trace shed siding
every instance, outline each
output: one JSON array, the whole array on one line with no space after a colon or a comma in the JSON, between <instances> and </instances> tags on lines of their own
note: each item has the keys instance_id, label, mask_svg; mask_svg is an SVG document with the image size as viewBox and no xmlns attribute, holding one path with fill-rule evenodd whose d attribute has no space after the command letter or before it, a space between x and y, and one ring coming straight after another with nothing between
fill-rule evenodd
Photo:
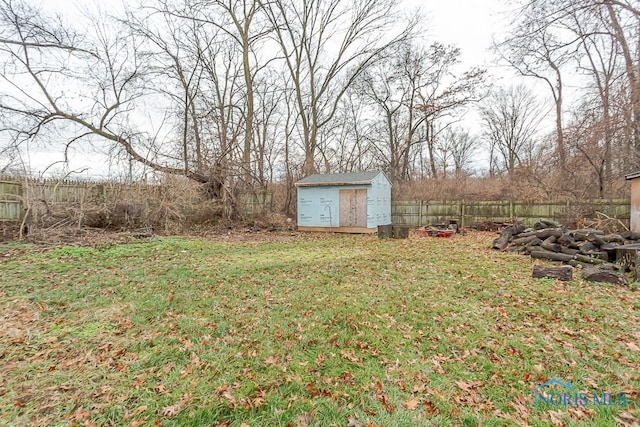
<instances>
[{"instance_id":1,"label":"shed siding","mask_svg":"<svg viewBox=\"0 0 640 427\"><path fill-rule=\"evenodd\" d=\"M631 181L631 195L630 218L630 225L631 231L636 232L640 232L640 178L636 178Z\"/></svg>"},{"instance_id":2,"label":"shed siding","mask_svg":"<svg viewBox=\"0 0 640 427\"><path fill-rule=\"evenodd\" d=\"M391 185L390 183L383 174L379 174L372 180L372 184L369 188L367 203L367 228L375 228L379 225L387 225L392 223L391 214Z\"/></svg>"},{"instance_id":3,"label":"shed siding","mask_svg":"<svg viewBox=\"0 0 640 427\"><path fill-rule=\"evenodd\" d=\"M355 186L301 187L297 188L298 206L298 226L307 227L339 227L340 221L339 214L340 190L349 189L362 189L369 186L357 185Z\"/></svg>"},{"instance_id":4,"label":"shed siding","mask_svg":"<svg viewBox=\"0 0 640 427\"><path fill-rule=\"evenodd\" d=\"M381 173L371 180L371 184L316 186L301 186L297 188L297 196L298 226L314 228L340 228L340 199L340 190L367 190L366 199L367 214L366 219L366 228L375 229L379 225L391 224L391 184L384 175Z\"/></svg>"}]
</instances>

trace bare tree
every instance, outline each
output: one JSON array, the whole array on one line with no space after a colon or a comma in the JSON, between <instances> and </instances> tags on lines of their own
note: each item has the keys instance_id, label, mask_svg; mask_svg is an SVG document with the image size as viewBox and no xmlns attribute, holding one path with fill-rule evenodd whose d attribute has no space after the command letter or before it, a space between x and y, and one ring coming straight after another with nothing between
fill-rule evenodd
<instances>
[{"instance_id":1,"label":"bare tree","mask_svg":"<svg viewBox=\"0 0 640 427\"><path fill-rule=\"evenodd\" d=\"M282 52L292 83L305 154L304 172L309 175L316 170L314 157L317 151L319 131L332 121L342 98L355 79L384 53L388 51L410 35L413 27L412 22L398 30L399 19L396 0L260 0L274 28L274 37Z\"/></svg>"},{"instance_id":2,"label":"bare tree","mask_svg":"<svg viewBox=\"0 0 640 427\"><path fill-rule=\"evenodd\" d=\"M243 83L242 89L244 96L243 128L241 158L242 177L245 186L249 186L252 180L251 153L254 148L253 144L255 119L255 91L254 82L259 69L266 64L258 64L258 57L257 47L260 42L271 30L264 19L260 19L262 6L259 0L213 0L205 2L195 1L189 1L181 8L171 7L163 2L162 13L178 17L183 20L213 27L223 33L235 44L239 51Z\"/></svg>"},{"instance_id":3,"label":"bare tree","mask_svg":"<svg viewBox=\"0 0 640 427\"><path fill-rule=\"evenodd\" d=\"M459 177L468 172L471 165L471 161L479 147L479 143L478 139L474 137L467 131L459 127L448 127L440 136L439 146L442 152L447 154L453 163L453 171L455 176Z\"/></svg>"},{"instance_id":4,"label":"bare tree","mask_svg":"<svg viewBox=\"0 0 640 427\"><path fill-rule=\"evenodd\" d=\"M556 152L558 156L560 171L564 170L566 155L563 124L564 82L563 75L565 66L576 57L577 38L561 39L555 34L560 31L559 24L549 17L545 2L527 2L520 12L520 19L515 21L509 37L495 46L496 50L507 63L522 76L535 78L542 81L549 88L554 104L555 110Z\"/></svg>"},{"instance_id":5,"label":"bare tree","mask_svg":"<svg viewBox=\"0 0 640 427\"><path fill-rule=\"evenodd\" d=\"M525 0L522 7L523 20L518 21L519 29L514 35L522 34L529 39L535 40L537 35L547 35L561 51L568 46L573 46L580 51L577 60L584 55L588 56L587 62L593 61L590 67L597 66L599 76L592 75L603 90L603 72L608 73L615 79L622 76L626 81L626 93L621 93L628 101L629 112L627 121L628 135L627 164L626 169L637 166L640 162L640 72L637 59L640 54L640 17L637 0L603 0L599 1L585 0ZM616 63L597 64L598 58L604 60L606 55ZM544 50L534 46L534 56L544 56ZM603 66L610 68L606 72Z\"/></svg>"},{"instance_id":6,"label":"bare tree","mask_svg":"<svg viewBox=\"0 0 640 427\"><path fill-rule=\"evenodd\" d=\"M411 160L416 154L422 156L422 145L427 147L427 160L431 177L438 178L436 160L436 129L435 122L448 115L452 116L483 96L485 72L479 69L472 69L457 76L453 68L458 62L460 53L459 49L434 42L428 49L421 49L407 42L393 55L365 72L359 80L358 90L369 99L372 105L381 116L377 124L379 130L378 139L374 145L380 156L386 160L385 165L393 179L406 179L410 178Z\"/></svg>"},{"instance_id":7,"label":"bare tree","mask_svg":"<svg viewBox=\"0 0 640 427\"><path fill-rule=\"evenodd\" d=\"M501 157L504 165L509 175L513 174L517 166L524 164L527 159L527 155L532 152L535 141L543 115L543 111L538 101L531 91L526 86L520 85L506 89L497 88L483 101L480 111L486 138L491 146L495 146Z\"/></svg>"},{"instance_id":8,"label":"bare tree","mask_svg":"<svg viewBox=\"0 0 640 427\"><path fill-rule=\"evenodd\" d=\"M64 122L69 127L68 131L76 133L67 144L72 144L92 136L97 137L123 148L132 159L160 172L183 175L200 182L209 182L209 176L195 170L178 166L174 152L163 150L164 145L158 135L136 129L131 113L145 103L150 91L145 77L148 69L140 52L142 41L125 31L113 31L114 22L93 21L82 38L70 30L72 25L54 19L20 1L2 0L0 4L0 27L5 40L0 44L5 64L1 77L13 87L12 93L0 98L0 110L21 134L23 138L36 138L47 128ZM69 94L69 88L79 88L77 92Z\"/></svg>"}]
</instances>

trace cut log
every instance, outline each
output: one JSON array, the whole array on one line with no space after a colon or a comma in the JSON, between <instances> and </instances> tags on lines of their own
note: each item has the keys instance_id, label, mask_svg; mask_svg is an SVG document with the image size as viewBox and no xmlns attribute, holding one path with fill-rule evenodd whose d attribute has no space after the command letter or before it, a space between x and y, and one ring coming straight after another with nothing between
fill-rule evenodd
<instances>
[{"instance_id":1,"label":"cut log","mask_svg":"<svg viewBox=\"0 0 640 427\"><path fill-rule=\"evenodd\" d=\"M623 244L624 242L624 238L617 234L611 234L607 235L600 236L600 238L606 243L616 243Z\"/></svg>"},{"instance_id":2,"label":"cut log","mask_svg":"<svg viewBox=\"0 0 640 427\"><path fill-rule=\"evenodd\" d=\"M568 233L564 233L563 235L558 238L557 239L557 243L558 243L566 247L577 248L576 242L574 238L569 234Z\"/></svg>"},{"instance_id":3,"label":"cut log","mask_svg":"<svg viewBox=\"0 0 640 427\"><path fill-rule=\"evenodd\" d=\"M549 237L553 236L557 238L562 236L563 232L562 229L554 228L549 228L538 231L536 234L537 237L544 240L548 238Z\"/></svg>"},{"instance_id":4,"label":"cut log","mask_svg":"<svg viewBox=\"0 0 640 427\"><path fill-rule=\"evenodd\" d=\"M574 267L581 269L587 267L592 266L592 264L588 264L580 262L575 260L572 260L567 263L571 266Z\"/></svg>"},{"instance_id":5,"label":"cut log","mask_svg":"<svg viewBox=\"0 0 640 427\"><path fill-rule=\"evenodd\" d=\"M568 262L573 259L573 256L564 254L546 251L534 251L530 253L532 258L551 260L556 261Z\"/></svg>"},{"instance_id":6,"label":"cut log","mask_svg":"<svg viewBox=\"0 0 640 427\"><path fill-rule=\"evenodd\" d=\"M574 257L575 260L585 263L592 264L602 264L606 262L606 261L601 259L581 254L576 254Z\"/></svg>"},{"instance_id":7,"label":"cut log","mask_svg":"<svg viewBox=\"0 0 640 427\"><path fill-rule=\"evenodd\" d=\"M546 226L548 228L561 228L562 226L561 224L552 220L546 219L541 219L539 222Z\"/></svg>"},{"instance_id":8,"label":"cut log","mask_svg":"<svg viewBox=\"0 0 640 427\"><path fill-rule=\"evenodd\" d=\"M592 267L596 266L594 264L582 262L574 259L574 260L569 261L568 264L574 267L579 268L583 268ZM619 267L617 265L609 263L604 263L602 264L598 264L597 266L599 267L616 270L619 270Z\"/></svg>"},{"instance_id":9,"label":"cut log","mask_svg":"<svg viewBox=\"0 0 640 427\"><path fill-rule=\"evenodd\" d=\"M601 246L600 249L609 252L615 252L616 249L621 246L620 244L616 243L608 243L606 244Z\"/></svg>"},{"instance_id":10,"label":"cut log","mask_svg":"<svg viewBox=\"0 0 640 427\"><path fill-rule=\"evenodd\" d=\"M517 227L513 225L511 225L507 227L502 231L507 231L511 233L512 235L517 234Z\"/></svg>"},{"instance_id":11,"label":"cut log","mask_svg":"<svg viewBox=\"0 0 640 427\"><path fill-rule=\"evenodd\" d=\"M573 237L575 241L587 241L588 237L588 233L578 232L580 231L576 231L574 232L573 233Z\"/></svg>"},{"instance_id":12,"label":"cut log","mask_svg":"<svg viewBox=\"0 0 640 427\"><path fill-rule=\"evenodd\" d=\"M587 238L587 240L595 245L600 246L606 244L606 242L602 239L602 235L598 235L594 233L590 233Z\"/></svg>"},{"instance_id":13,"label":"cut log","mask_svg":"<svg viewBox=\"0 0 640 427\"><path fill-rule=\"evenodd\" d=\"M634 277L634 279L639 280L640 278L640 244L633 244L621 246L616 249L616 261L623 269L631 271Z\"/></svg>"},{"instance_id":14,"label":"cut log","mask_svg":"<svg viewBox=\"0 0 640 427\"><path fill-rule=\"evenodd\" d=\"M612 268L608 265L603 266L593 266L587 267L582 270L582 277L586 280L594 282L602 282L623 285L627 283L626 279L623 273Z\"/></svg>"},{"instance_id":15,"label":"cut log","mask_svg":"<svg viewBox=\"0 0 640 427\"><path fill-rule=\"evenodd\" d=\"M625 232L620 233L620 235L623 239L630 240L640 240L640 233L636 232L629 231L625 231Z\"/></svg>"},{"instance_id":16,"label":"cut log","mask_svg":"<svg viewBox=\"0 0 640 427\"><path fill-rule=\"evenodd\" d=\"M553 252L561 252L563 247L559 244L554 242L556 241L556 236L550 236L549 238L545 239L541 245L543 249Z\"/></svg>"},{"instance_id":17,"label":"cut log","mask_svg":"<svg viewBox=\"0 0 640 427\"><path fill-rule=\"evenodd\" d=\"M391 224L387 225L378 225L377 232L379 240L380 239L384 239L393 237L392 236L392 227L394 227Z\"/></svg>"},{"instance_id":18,"label":"cut log","mask_svg":"<svg viewBox=\"0 0 640 427\"><path fill-rule=\"evenodd\" d=\"M398 239L407 239L409 236L409 226L393 225L392 228L392 232L393 238Z\"/></svg>"},{"instance_id":19,"label":"cut log","mask_svg":"<svg viewBox=\"0 0 640 427\"><path fill-rule=\"evenodd\" d=\"M538 265L534 265L532 275L532 277L537 278L553 278L558 279L562 281L570 281L573 279L572 275L573 269L569 266L547 267Z\"/></svg>"},{"instance_id":20,"label":"cut log","mask_svg":"<svg viewBox=\"0 0 640 427\"><path fill-rule=\"evenodd\" d=\"M593 234L602 235L606 234L602 231L597 229L584 228L586 229L581 229L573 230L576 232L588 234Z\"/></svg>"},{"instance_id":21,"label":"cut log","mask_svg":"<svg viewBox=\"0 0 640 427\"><path fill-rule=\"evenodd\" d=\"M596 249L597 249L597 246L593 243L589 242L585 242L579 245L579 249L581 253L587 253Z\"/></svg>"},{"instance_id":22,"label":"cut log","mask_svg":"<svg viewBox=\"0 0 640 427\"><path fill-rule=\"evenodd\" d=\"M565 254L573 256L579 253L580 251L577 249L568 248L563 246L561 251L564 255Z\"/></svg>"},{"instance_id":23,"label":"cut log","mask_svg":"<svg viewBox=\"0 0 640 427\"><path fill-rule=\"evenodd\" d=\"M523 238L527 237L536 236L538 232L538 231L529 229L529 230L518 234L517 237L519 238Z\"/></svg>"},{"instance_id":24,"label":"cut log","mask_svg":"<svg viewBox=\"0 0 640 427\"><path fill-rule=\"evenodd\" d=\"M510 246L506 248L505 251L511 253L526 253L526 248L528 247L522 246Z\"/></svg>"},{"instance_id":25,"label":"cut log","mask_svg":"<svg viewBox=\"0 0 640 427\"><path fill-rule=\"evenodd\" d=\"M519 234L524 232L529 229L528 228L528 227L522 224L521 224L516 227L516 232L513 234Z\"/></svg>"},{"instance_id":26,"label":"cut log","mask_svg":"<svg viewBox=\"0 0 640 427\"><path fill-rule=\"evenodd\" d=\"M525 247L525 252L530 255L532 252L537 251L544 251L544 250L541 246L537 245L530 245Z\"/></svg>"},{"instance_id":27,"label":"cut log","mask_svg":"<svg viewBox=\"0 0 640 427\"><path fill-rule=\"evenodd\" d=\"M604 235L604 232L603 232L599 230L591 229L577 229L579 230L574 230L569 233L573 236L576 241L584 241L588 240L589 236L593 234L594 235Z\"/></svg>"},{"instance_id":28,"label":"cut log","mask_svg":"<svg viewBox=\"0 0 640 427\"><path fill-rule=\"evenodd\" d=\"M498 250L504 250L509 243L512 237L512 235L511 231L505 230L501 233L500 237L497 238L493 241L492 248Z\"/></svg>"},{"instance_id":29,"label":"cut log","mask_svg":"<svg viewBox=\"0 0 640 427\"><path fill-rule=\"evenodd\" d=\"M584 255L594 258L600 259L605 261L606 262L610 261L609 260L609 256L608 252L604 251L592 251L585 254Z\"/></svg>"},{"instance_id":30,"label":"cut log","mask_svg":"<svg viewBox=\"0 0 640 427\"><path fill-rule=\"evenodd\" d=\"M535 235L532 235L532 236L520 238L513 239L511 242L512 245L517 246L524 246L528 245L537 240L541 240Z\"/></svg>"}]
</instances>

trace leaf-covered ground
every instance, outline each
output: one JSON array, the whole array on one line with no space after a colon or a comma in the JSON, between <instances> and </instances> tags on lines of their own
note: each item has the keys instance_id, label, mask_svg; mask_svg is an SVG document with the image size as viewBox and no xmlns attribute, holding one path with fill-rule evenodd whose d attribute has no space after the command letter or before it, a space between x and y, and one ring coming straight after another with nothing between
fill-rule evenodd
<instances>
[{"instance_id":1,"label":"leaf-covered ground","mask_svg":"<svg viewBox=\"0 0 640 427\"><path fill-rule=\"evenodd\" d=\"M531 261L526 257L490 251L491 234L475 233L450 239L377 240L374 236L304 236L281 242L224 242L204 239L160 238L141 243L95 248L68 247L44 251L35 246L0 245L0 424L16 425L369 426L475 426L548 425L595 426L636 425L640 416L640 293L638 289L589 284L578 279L570 283L531 279ZM534 407L532 389L551 378L570 381L580 393L624 393L627 401L607 405Z\"/></svg>"}]
</instances>

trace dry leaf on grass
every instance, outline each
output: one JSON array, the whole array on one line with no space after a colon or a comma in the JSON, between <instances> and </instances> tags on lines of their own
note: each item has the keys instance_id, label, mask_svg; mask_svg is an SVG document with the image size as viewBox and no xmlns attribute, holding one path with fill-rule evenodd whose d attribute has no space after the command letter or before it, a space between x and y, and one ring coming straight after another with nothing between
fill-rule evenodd
<instances>
[{"instance_id":1,"label":"dry leaf on grass","mask_svg":"<svg viewBox=\"0 0 640 427\"><path fill-rule=\"evenodd\" d=\"M168 406L163 408L161 412L163 416L170 417L174 417L179 414L181 410L181 406L180 404L176 404L174 405Z\"/></svg>"},{"instance_id":2,"label":"dry leaf on grass","mask_svg":"<svg viewBox=\"0 0 640 427\"><path fill-rule=\"evenodd\" d=\"M123 417L124 420L126 420L135 416L136 416L145 411L148 409L147 405L144 405L140 406L130 413L126 413Z\"/></svg>"},{"instance_id":3,"label":"dry leaf on grass","mask_svg":"<svg viewBox=\"0 0 640 427\"><path fill-rule=\"evenodd\" d=\"M365 425L357 420L351 417L348 418L348 423L346 427L365 427Z\"/></svg>"},{"instance_id":4,"label":"dry leaf on grass","mask_svg":"<svg viewBox=\"0 0 640 427\"><path fill-rule=\"evenodd\" d=\"M416 410L417 408L420 404L421 400L417 398L413 398L404 402L404 407L409 410Z\"/></svg>"}]
</instances>

